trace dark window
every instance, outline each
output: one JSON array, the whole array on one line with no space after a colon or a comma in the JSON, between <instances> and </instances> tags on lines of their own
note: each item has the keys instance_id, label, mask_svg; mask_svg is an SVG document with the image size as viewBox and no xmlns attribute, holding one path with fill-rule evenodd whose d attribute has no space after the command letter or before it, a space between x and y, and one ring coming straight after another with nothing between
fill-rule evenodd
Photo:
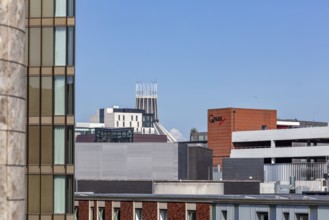
<instances>
[{"instance_id":1,"label":"dark window","mask_svg":"<svg viewBox=\"0 0 329 220\"><path fill-rule=\"evenodd\" d=\"M67 106L67 114L72 115L74 114L74 80L73 76L69 76L68 75L66 84L67 88Z\"/></svg>"},{"instance_id":2,"label":"dark window","mask_svg":"<svg viewBox=\"0 0 329 220\"><path fill-rule=\"evenodd\" d=\"M188 220L196 220L196 211L188 211Z\"/></svg>"},{"instance_id":3,"label":"dark window","mask_svg":"<svg viewBox=\"0 0 329 220\"><path fill-rule=\"evenodd\" d=\"M40 114L40 77L29 77L29 97L28 101L29 100L28 104L29 106L28 111L29 109L29 116L39 116Z\"/></svg>"},{"instance_id":4,"label":"dark window","mask_svg":"<svg viewBox=\"0 0 329 220\"><path fill-rule=\"evenodd\" d=\"M283 213L284 220L289 220L289 213Z\"/></svg>"},{"instance_id":5,"label":"dark window","mask_svg":"<svg viewBox=\"0 0 329 220\"><path fill-rule=\"evenodd\" d=\"M118 208L114 208L113 219L114 220L120 220L120 209Z\"/></svg>"},{"instance_id":6,"label":"dark window","mask_svg":"<svg viewBox=\"0 0 329 220\"><path fill-rule=\"evenodd\" d=\"M296 214L296 220L308 220L308 214Z\"/></svg>"},{"instance_id":7,"label":"dark window","mask_svg":"<svg viewBox=\"0 0 329 220\"><path fill-rule=\"evenodd\" d=\"M266 212L257 212L257 214L258 220L268 220L268 213Z\"/></svg>"},{"instance_id":8,"label":"dark window","mask_svg":"<svg viewBox=\"0 0 329 220\"><path fill-rule=\"evenodd\" d=\"M267 125L262 125L261 129L263 130L267 130Z\"/></svg>"},{"instance_id":9,"label":"dark window","mask_svg":"<svg viewBox=\"0 0 329 220\"><path fill-rule=\"evenodd\" d=\"M227 220L227 212L228 211L224 210L222 212L222 218L223 220Z\"/></svg>"}]
</instances>

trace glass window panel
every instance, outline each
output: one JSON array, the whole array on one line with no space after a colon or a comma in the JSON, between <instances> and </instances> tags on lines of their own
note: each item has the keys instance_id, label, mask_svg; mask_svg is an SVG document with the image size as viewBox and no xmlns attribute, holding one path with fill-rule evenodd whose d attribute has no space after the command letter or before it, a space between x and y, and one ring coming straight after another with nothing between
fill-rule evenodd
<instances>
[{"instance_id":1,"label":"glass window panel","mask_svg":"<svg viewBox=\"0 0 329 220\"><path fill-rule=\"evenodd\" d=\"M40 150L39 144L40 146L39 131L40 131L39 126L29 126L28 133L28 163L31 165L39 165L40 162L39 157L39 148Z\"/></svg>"},{"instance_id":2,"label":"glass window panel","mask_svg":"<svg viewBox=\"0 0 329 220\"><path fill-rule=\"evenodd\" d=\"M54 29L52 28L43 28L42 33L42 65L45 66L53 66L54 52L54 48L53 50L54 44Z\"/></svg>"},{"instance_id":3,"label":"glass window panel","mask_svg":"<svg viewBox=\"0 0 329 220\"><path fill-rule=\"evenodd\" d=\"M142 209L135 209L135 220L142 220Z\"/></svg>"},{"instance_id":4,"label":"glass window panel","mask_svg":"<svg viewBox=\"0 0 329 220\"><path fill-rule=\"evenodd\" d=\"M167 210L160 210L160 220L167 220Z\"/></svg>"},{"instance_id":5,"label":"glass window panel","mask_svg":"<svg viewBox=\"0 0 329 220\"><path fill-rule=\"evenodd\" d=\"M29 35L30 33L29 40L29 65L32 66L40 66L40 62L41 54L40 56L41 42L41 29L39 28L29 28Z\"/></svg>"},{"instance_id":6,"label":"glass window panel","mask_svg":"<svg viewBox=\"0 0 329 220\"><path fill-rule=\"evenodd\" d=\"M74 7L74 2L75 4L74 0L68 0L68 16L72 17L73 15L74 17L74 10L75 12Z\"/></svg>"},{"instance_id":7,"label":"glass window panel","mask_svg":"<svg viewBox=\"0 0 329 220\"><path fill-rule=\"evenodd\" d=\"M59 17L66 16L66 0L56 0L55 9L55 17Z\"/></svg>"},{"instance_id":8,"label":"glass window panel","mask_svg":"<svg viewBox=\"0 0 329 220\"><path fill-rule=\"evenodd\" d=\"M41 175L41 213L52 213L53 211L53 179L52 175Z\"/></svg>"},{"instance_id":9,"label":"glass window panel","mask_svg":"<svg viewBox=\"0 0 329 220\"><path fill-rule=\"evenodd\" d=\"M40 175L28 175L28 213L39 213L40 211Z\"/></svg>"},{"instance_id":10,"label":"glass window panel","mask_svg":"<svg viewBox=\"0 0 329 220\"><path fill-rule=\"evenodd\" d=\"M67 129L67 164L74 164L74 130L73 126L68 126Z\"/></svg>"},{"instance_id":11,"label":"glass window panel","mask_svg":"<svg viewBox=\"0 0 329 220\"><path fill-rule=\"evenodd\" d=\"M38 77L29 77L29 103L28 101L29 109L29 116L39 116L40 114L40 78Z\"/></svg>"},{"instance_id":12,"label":"glass window panel","mask_svg":"<svg viewBox=\"0 0 329 220\"><path fill-rule=\"evenodd\" d=\"M73 213L74 200L73 197L74 192L73 187L73 176L67 176L66 187L66 213Z\"/></svg>"},{"instance_id":13,"label":"glass window panel","mask_svg":"<svg viewBox=\"0 0 329 220\"><path fill-rule=\"evenodd\" d=\"M30 17L41 17L41 0L30 0Z\"/></svg>"},{"instance_id":14,"label":"glass window panel","mask_svg":"<svg viewBox=\"0 0 329 220\"><path fill-rule=\"evenodd\" d=\"M66 63L66 28L64 27L57 27L55 30L55 66L64 66Z\"/></svg>"},{"instance_id":15,"label":"glass window panel","mask_svg":"<svg viewBox=\"0 0 329 220\"><path fill-rule=\"evenodd\" d=\"M42 9L42 16L45 17L53 17L54 13L54 0L43 0Z\"/></svg>"},{"instance_id":16,"label":"glass window panel","mask_svg":"<svg viewBox=\"0 0 329 220\"><path fill-rule=\"evenodd\" d=\"M70 66L74 65L74 27L69 27L68 30L68 37L67 42L68 46L67 44L68 55L67 53L68 59L67 57L68 61L68 64L66 64Z\"/></svg>"},{"instance_id":17,"label":"glass window panel","mask_svg":"<svg viewBox=\"0 0 329 220\"><path fill-rule=\"evenodd\" d=\"M89 210L89 220L93 220L94 218L93 219L94 215L94 207L90 207Z\"/></svg>"},{"instance_id":18,"label":"glass window panel","mask_svg":"<svg viewBox=\"0 0 329 220\"><path fill-rule=\"evenodd\" d=\"M62 164L62 166L65 162L65 137L64 126L55 126L54 131L54 164Z\"/></svg>"},{"instance_id":19,"label":"glass window panel","mask_svg":"<svg viewBox=\"0 0 329 220\"><path fill-rule=\"evenodd\" d=\"M65 113L65 77L63 76L57 76L56 75L54 84L55 102L55 106L54 110L55 110L54 114L57 115L64 115Z\"/></svg>"},{"instance_id":20,"label":"glass window panel","mask_svg":"<svg viewBox=\"0 0 329 220\"><path fill-rule=\"evenodd\" d=\"M78 220L79 210L79 208L78 207L74 207L74 220Z\"/></svg>"},{"instance_id":21,"label":"glass window panel","mask_svg":"<svg viewBox=\"0 0 329 220\"><path fill-rule=\"evenodd\" d=\"M119 208L115 208L114 210L113 219L116 220L120 220L120 209Z\"/></svg>"},{"instance_id":22,"label":"glass window panel","mask_svg":"<svg viewBox=\"0 0 329 220\"><path fill-rule=\"evenodd\" d=\"M65 177L63 176L54 176L54 213L58 214L65 213Z\"/></svg>"},{"instance_id":23,"label":"glass window panel","mask_svg":"<svg viewBox=\"0 0 329 220\"><path fill-rule=\"evenodd\" d=\"M52 126L42 126L41 133L41 164L46 165L52 165L52 160L53 150L52 145L53 141L52 136Z\"/></svg>"},{"instance_id":24,"label":"glass window panel","mask_svg":"<svg viewBox=\"0 0 329 220\"><path fill-rule=\"evenodd\" d=\"M74 77L72 76L68 76L67 79L67 114L72 115L74 114Z\"/></svg>"},{"instance_id":25,"label":"glass window panel","mask_svg":"<svg viewBox=\"0 0 329 220\"><path fill-rule=\"evenodd\" d=\"M52 116L52 77L48 76L50 77L43 77L41 78L42 82L41 93L41 115L44 116Z\"/></svg>"},{"instance_id":26,"label":"glass window panel","mask_svg":"<svg viewBox=\"0 0 329 220\"><path fill-rule=\"evenodd\" d=\"M98 208L98 220L105 220L105 209L103 207L99 207L101 208Z\"/></svg>"}]
</instances>

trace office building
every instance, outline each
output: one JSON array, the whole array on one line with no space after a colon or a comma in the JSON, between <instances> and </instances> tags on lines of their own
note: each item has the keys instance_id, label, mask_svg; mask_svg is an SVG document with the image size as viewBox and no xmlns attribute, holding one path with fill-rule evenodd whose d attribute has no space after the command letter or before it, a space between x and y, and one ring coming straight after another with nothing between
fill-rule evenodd
<instances>
[{"instance_id":1,"label":"office building","mask_svg":"<svg viewBox=\"0 0 329 220\"><path fill-rule=\"evenodd\" d=\"M74 125L75 121L74 112L75 64L75 0L27 0L26 4L27 46L27 82L28 86L27 93L27 178L27 220L43 219L62 220L73 220L73 207L74 153Z\"/></svg>"},{"instance_id":2,"label":"office building","mask_svg":"<svg viewBox=\"0 0 329 220\"><path fill-rule=\"evenodd\" d=\"M9 220L20 220L25 219L25 213L26 193L25 189L26 181L25 175L26 155L25 143L26 123L26 68L24 56L24 52L26 39L25 22L25 1L20 0L14 1L1 1L0 4L0 100L0 219Z\"/></svg>"}]
</instances>

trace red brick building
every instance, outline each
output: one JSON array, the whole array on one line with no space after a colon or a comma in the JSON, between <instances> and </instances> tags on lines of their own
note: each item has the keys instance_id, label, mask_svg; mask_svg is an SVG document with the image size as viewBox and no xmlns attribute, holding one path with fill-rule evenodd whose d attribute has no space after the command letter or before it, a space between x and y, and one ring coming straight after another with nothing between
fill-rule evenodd
<instances>
[{"instance_id":1,"label":"red brick building","mask_svg":"<svg viewBox=\"0 0 329 220\"><path fill-rule=\"evenodd\" d=\"M222 159L230 156L231 149L233 148L232 139L232 131L245 131L271 129L276 129L277 117L277 110L252 109L232 108L224 108L222 109L208 109L208 147L213 150L213 165L222 165Z\"/></svg>"}]
</instances>

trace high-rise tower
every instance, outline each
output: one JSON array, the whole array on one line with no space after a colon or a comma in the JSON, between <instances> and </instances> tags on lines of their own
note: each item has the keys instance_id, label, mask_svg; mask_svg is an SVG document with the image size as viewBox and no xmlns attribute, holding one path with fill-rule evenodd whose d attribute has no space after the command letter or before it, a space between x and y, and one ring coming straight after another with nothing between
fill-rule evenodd
<instances>
[{"instance_id":1,"label":"high-rise tower","mask_svg":"<svg viewBox=\"0 0 329 220\"><path fill-rule=\"evenodd\" d=\"M28 47L27 54L28 92L27 115L27 212L27 220L40 220L44 219L55 220L73 220L73 188L74 166L74 100L75 66L75 0L26 0L26 22L28 34L27 43Z\"/></svg>"},{"instance_id":2,"label":"high-rise tower","mask_svg":"<svg viewBox=\"0 0 329 220\"><path fill-rule=\"evenodd\" d=\"M138 81L136 84L136 108L138 109L142 109L146 111L146 113L153 114L154 116L154 121L153 125L155 129L155 133L161 135L166 135L167 137L167 141L172 143L173 142L177 142L177 141L165 128L161 123L160 125L158 114L158 108L157 99L158 101L157 92L157 82L152 82L149 84Z\"/></svg>"},{"instance_id":3,"label":"high-rise tower","mask_svg":"<svg viewBox=\"0 0 329 220\"><path fill-rule=\"evenodd\" d=\"M154 121L157 122L158 120L158 114L157 95L157 84L156 82L152 82L149 84L141 82L137 82L136 85L136 108L139 109L144 109L146 113L155 115L154 116Z\"/></svg>"}]
</instances>

